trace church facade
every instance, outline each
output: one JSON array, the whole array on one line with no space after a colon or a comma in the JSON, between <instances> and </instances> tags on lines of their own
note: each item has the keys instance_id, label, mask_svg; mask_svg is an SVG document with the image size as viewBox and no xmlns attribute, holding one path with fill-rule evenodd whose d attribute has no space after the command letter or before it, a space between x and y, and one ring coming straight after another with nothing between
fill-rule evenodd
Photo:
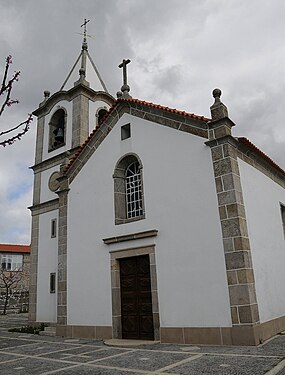
<instances>
[{"instance_id":1,"label":"church facade","mask_svg":"<svg viewBox=\"0 0 285 375\"><path fill-rule=\"evenodd\" d=\"M229 119L226 106L222 103L220 89L213 90L214 100L209 118L131 98L126 80L116 100L108 93L96 68L97 87L89 82L88 68L95 68L84 40L79 60L79 77L72 87L64 90L64 86L52 96L45 91L45 99L34 113L38 118L36 147L34 193L32 211L32 237L30 295L30 321L56 324L56 334L68 337L85 337L99 339L117 338L151 340L186 344L257 345L285 329L285 242L284 238L285 218L285 172L246 138L232 137L233 122Z\"/></svg>"}]
</instances>

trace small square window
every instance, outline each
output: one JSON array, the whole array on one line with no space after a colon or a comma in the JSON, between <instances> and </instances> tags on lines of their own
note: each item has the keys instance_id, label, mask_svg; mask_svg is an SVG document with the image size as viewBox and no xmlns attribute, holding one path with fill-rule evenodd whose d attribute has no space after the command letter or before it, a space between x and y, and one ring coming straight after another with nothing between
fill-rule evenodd
<instances>
[{"instance_id":1,"label":"small square window","mask_svg":"<svg viewBox=\"0 0 285 375\"><path fill-rule=\"evenodd\" d=\"M57 221L56 219L52 219L51 222L51 237L54 238L56 237L57 233Z\"/></svg>"},{"instance_id":2,"label":"small square window","mask_svg":"<svg viewBox=\"0 0 285 375\"><path fill-rule=\"evenodd\" d=\"M55 293L56 285L56 273L50 273L50 293Z\"/></svg>"},{"instance_id":3,"label":"small square window","mask_svg":"<svg viewBox=\"0 0 285 375\"><path fill-rule=\"evenodd\" d=\"M121 127L121 140L123 140L131 137L131 132L130 123L127 124Z\"/></svg>"}]
</instances>

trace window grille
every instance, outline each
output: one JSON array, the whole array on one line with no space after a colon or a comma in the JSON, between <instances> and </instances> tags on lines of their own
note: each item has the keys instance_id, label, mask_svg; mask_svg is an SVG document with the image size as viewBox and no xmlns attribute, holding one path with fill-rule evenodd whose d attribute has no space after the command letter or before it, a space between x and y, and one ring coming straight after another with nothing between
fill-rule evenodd
<instances>
[{"instance_id":1,"label":"window grille","mask_svg":"<svg viewBox=\"0 0 285 375\"><path fill-rule=\"evenodd\" d=\"M126 198L127 218L132 218L144 215L143 214L142 190L142 185L141 172L140 167L138 162L134 162L130 164L126 170Z\"/></svg>"},{"instance_id":2,"label":"window grille","mask_svg":"<svg viewBox=\"0 0 285 375\"><path fill-rule=\"evenodd\" d=\"M115 225L123 224L134 221L145 219L144 196L143 175L142 171L143 165L138 156L134 154L127 154L118 161L115 168L113 176L114 180L114 203Z\"/></svg>"}]
</instances>

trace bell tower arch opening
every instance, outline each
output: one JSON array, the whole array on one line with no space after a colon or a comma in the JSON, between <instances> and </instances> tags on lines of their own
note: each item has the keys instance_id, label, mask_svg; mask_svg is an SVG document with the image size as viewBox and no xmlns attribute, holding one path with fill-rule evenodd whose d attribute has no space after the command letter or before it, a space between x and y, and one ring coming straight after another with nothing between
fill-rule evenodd
<instances>
[{"instance_id":1,"label":"bell tower arch opening","mask_svg":"<svg viewBox=\"0 0 285 375\"><path fill-rule=\"evenodd\" d=\"M66 112L64 108L59 108L53 115L49 123L49 145L48 150L49 152L54 150L65 145L66 122Z\"/></svg>"}]
</instances>

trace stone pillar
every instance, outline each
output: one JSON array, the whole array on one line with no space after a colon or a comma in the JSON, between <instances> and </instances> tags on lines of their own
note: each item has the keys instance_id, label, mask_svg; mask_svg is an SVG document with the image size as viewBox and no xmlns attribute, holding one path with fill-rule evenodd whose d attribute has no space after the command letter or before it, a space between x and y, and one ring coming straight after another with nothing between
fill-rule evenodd
<instances>
[{"instance_id":1,"label":"stone pillar","mask_svg":"<svg viewBox=\"0 0 285 375\"><path fill-rule=\"evenodd\" d=\"M42 161L43 149L44 132L45 116L42 116L38 118L37 123L37 132L36 143L35 160L35 164L37 164L41 162Z\"/></svg>"},{"instance_id":2,"label":"stone pillar","mask_svg":"<svg viewBox=\"0 0 285 375\"><path fill-rule=\"evenodd\" d=\"M232 320L232 341L234 345L254 345L259 344L255 335L254 325L259 324L259 315L255 289L255 285L248 231L238 164L237 157L237 142L231 135L231 128L234 124L228 117L227 109L224 104L220 102L221 91L216 89L213 93L215 98L215 102L211 109L212 116L213 120L209 123L209 141L205 143L211 147L212 157L216 186L224 249L226 267Z\"/></svg>"},{"instance_id":3,"label":"stone pillar","mask_svg":"<svg viewBox=\"0 0 285 375\"><path fill-rule=\"evenodd\" d=\"M41 172L37 171L35 171L34 173L34 177L33 194L33 205L40 204L40 200L41 186Z\"/></svg>"},{"instance_id":4,"label":"stone pillar","mask_svg":"<svg viewBox=\"0 0 285 375\"><path fill-rule=\"evenodd\" d=\"M31 212L32 216L31 235L31 242L30 265L29 290L29 320L31 323L36 322L37 291L37 284L38 262L38 256L39 234L39 214L34 212L33 211L33 207L30 207ZM38 119L37 140L36 151L36 161L40 162L42 158L43 136L44 132L43 128L44 124L44 118L40 118L42 119ZM34 178L33 201L33 205L36 205L40 203L41 183L41 172L34 170Z\"/></svg>"},{"instance_id":5,"label":"stone pillar","mask_svg":"<svg viewBox=\"0 0 285 375\"><path fill-rule=\"evenodd\" d=\"M59 197L59 215L58 238L58 257L57 296L57 324L60 326L67 326L67 219L69 183L67 176L62 176L57 179L60 183L60 189L57 193ZM65 165L64 163L61 167L61 172Z\"/></svg>"},{"instance_id":6,"label":"stone pillar","mask_svg":"<svg viewBox=\"0 0 285 375\"><path fill-rule=\"evenodd\" d=\"M38 253L39 231L39 215L32 215L32 219L31 240L30 267L29 291L29 319L28 317L30 323L36 322L36 317L37 295L37 283L38 261Z\"/></svg>"},{"instance_id":7,"label":"stone pillar","mask_svg":"<svg viewBox=\"0 0 285 375\"><path fill-rule=\"evenodd\" d=\"M74 148L81 145L85 142L88 137L89 133L89 99L82 94L81 94L76 97L73 100L72 124L72 148ZM94 128L95 126L95 116L94 118Z\"/></svg>"}]
</instances>

